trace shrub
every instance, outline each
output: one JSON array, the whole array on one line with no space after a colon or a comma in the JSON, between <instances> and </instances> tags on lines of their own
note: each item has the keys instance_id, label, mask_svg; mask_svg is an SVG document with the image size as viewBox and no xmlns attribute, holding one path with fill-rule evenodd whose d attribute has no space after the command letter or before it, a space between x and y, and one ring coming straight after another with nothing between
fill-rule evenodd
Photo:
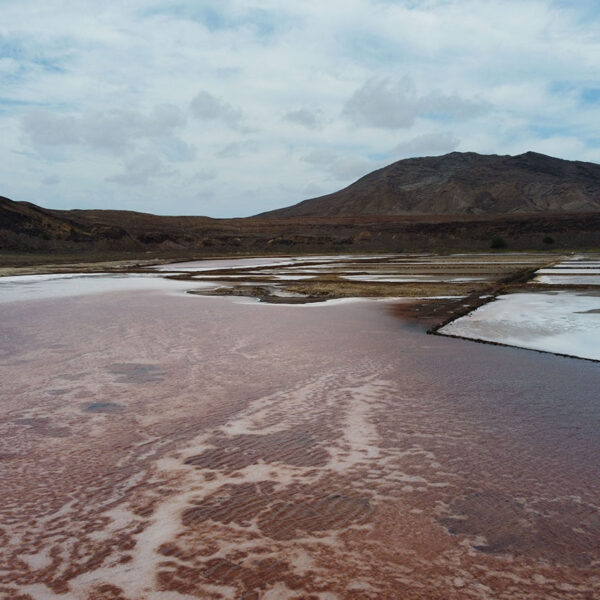
<instances>
[{"instance_id":1,"label":"shrub","mask_svg":"<svg viewBox=\"0 0 600 600\"><path fill-rule=\"evenodd\" d=\"M507 247L507 243L503 238L499 236L494 236L496 237L493 237L490 243L490 248L493 249L502 249Z\"/></svg>"},{"instance_id":2,"label":"shrub","mask_svg":"<svg viewBox=\"0 0 600 600\"><path fill-rule=\"evenodd\" d=\"M555 242L554 238L550 236L545 236L542 241L543 241L544 244L554 244Z\"/></svg>"}]
</instances>

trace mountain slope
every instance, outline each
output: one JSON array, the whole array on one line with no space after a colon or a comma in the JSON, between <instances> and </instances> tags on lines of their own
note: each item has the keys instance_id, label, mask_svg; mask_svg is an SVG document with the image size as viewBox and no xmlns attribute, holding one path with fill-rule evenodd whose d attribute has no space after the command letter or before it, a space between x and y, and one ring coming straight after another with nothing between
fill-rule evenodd
<instances>
[{"instance_id":1,"label":"mountain slope","mask_svg":"<svg viewBox=\"0 0 600 600\"><path fill-rule=\"evenodd\" d=\"M442 156L401 160L367 175L341 191L304 201L292 206L256 215L263 218L285 218L307 216L318 216L462 214L485 215L549 212L600 212L600 164L563 160L531 152L516 156L481 155L474 153L453 153Z\"/></svg>"},{"instance_id":2,"label":"mountain slope","mask_svg":"<svg viewBox=\"0 0 600 600\"><path fill-rule=\"evenodd\" d=\"M106 210L51 210L26 202L16 202L0 196L0 254L92 254L115 253L205 255L358 251L362 252L435 251L488 249L492 237L503 237L512 249L546 248L544 239L552 239L556 248L600 247L600 164L566 161L532 153L516 156L483 156L472 153L453 153L445 156L404 160L369 174L344 190L256 217L241 219L215 219L195 216L162 216L128 211Z\"/></svg>"},{"instance_id":3,"label":"mountain slope","mask_svg":"<svg viewBox=\"0 0 600 600\"><path fill-rule=\"evenodd\" d=\"M57 211L46 209L28 202L16 202L0 196L0 249L32 250L61 248L70 246L77 247L83 243L106 243L118 248L124 245L129 245L130 237L127 231L116 224L100 223L86 223L69 217L69 212Z\"/></svg>"}]
</instances>

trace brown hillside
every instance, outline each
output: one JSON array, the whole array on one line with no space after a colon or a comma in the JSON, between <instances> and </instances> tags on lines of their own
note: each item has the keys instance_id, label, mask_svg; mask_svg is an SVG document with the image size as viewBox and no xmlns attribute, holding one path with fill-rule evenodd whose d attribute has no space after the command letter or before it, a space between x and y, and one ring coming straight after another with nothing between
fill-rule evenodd
<instances>
[{"instance_id":1,"label":"brown hillside","mask_svg":"<svg viewBox=\"0 0 600 600\"><path fill-rule=\"evenodd\" d=\"M488 249L493 237L502 237L511 249L600 247L600 164L566 161L532 153L514 157L453 153L442 157L410 159L398 162L370 174L340 192L250 218L218 219L196 216L161 216L130 211L100 210L51 210L26 202L16 202L0 196L0 254L79 254L125 253L144 255L151 253L187 256L234 254L325 252L374 252L476 250Z\"/></svg>"},{"instance_id":2,"label":"brown hillside","mask_svg":"<svg viewBox=\"0 0 600 600\"><path fill-rule=\"evenodd\" d=\"M462 214L483 215L495 215L521 213L576 212L600 212L600 164L563 160L532 152L516 156L481 155L474 153L454 152L443 156L405 159L370 173L341 191L304 201L292 206L260 214L258 218L274 218L316 216L387 215L458 215Z\"/></svg>"}]
</instances>

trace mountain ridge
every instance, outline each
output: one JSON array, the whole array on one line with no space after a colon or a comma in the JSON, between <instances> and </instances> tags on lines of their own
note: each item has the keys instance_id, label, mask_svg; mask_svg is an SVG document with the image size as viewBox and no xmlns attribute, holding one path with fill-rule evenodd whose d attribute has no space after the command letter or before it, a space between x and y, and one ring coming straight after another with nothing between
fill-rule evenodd
<instances>
[{"instance_id":1,"label":"mountain ridge","mask_svg":"<svg viewBox=\"0 0 600 600\"><path fill-rule=\"evenodd\" d=\"M396 215L452 215L469 214L494 215L518 213L561 212L600 212L600 165L589 162L565 160L530 151L519 155L484 155L472 152L454 152L440 156L403 159L369 173L342 190L322 196L305 200L294 205L257 214L254 218L280 218L321 216Z\"/></svg>"},{"instance_id":2,"label":"mountain ridge","mask_svg":"<svg viewBox=\"0 0 600 600\"><path fill-rule=\"evenodd\" d=\"M600 247L600 164L566 161L530 152L515 157L469 153L453 153L440 157L413 158L398 162L366 175L340 192L249 218L215 219L204 216L166 216L119 210L58 210L0 197L0 254L96 255L125 253L190 256L314 252L318 253L483 250L490 247L490 240L501 236L512 249L547 249L548 239L555 248ZM399 198L403 203L401 212L393 205Z\"/></svg>"}]
</instances>

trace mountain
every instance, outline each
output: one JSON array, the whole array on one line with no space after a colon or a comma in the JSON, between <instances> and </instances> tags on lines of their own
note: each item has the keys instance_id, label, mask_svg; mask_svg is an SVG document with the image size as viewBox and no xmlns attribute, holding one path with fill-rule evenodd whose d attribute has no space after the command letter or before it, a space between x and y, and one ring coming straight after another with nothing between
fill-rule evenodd
<instances>
[{"instance_id":1,"label":"mountain","mask_svg":"<svg viewBox=\"0 0 600 600\"><path fill-rule=\"evenodd\" d=\"M286 218L316 216L399 215L504 215L517 213L582 212L600 212L600 164L563 160L532 152L514 156L485 155L454 152L443 156L416 158L402 160L366 175L346 188L334 193L304 201L292 206L263 213L256 216L260 218Z\"/></svg>"},{"instance_id":2,"label":"mountain","mask_svg":"<svg viewBox=\"0 0 600 600\"><path fill-rule=\"evenodd\" d=\"M82 243L104 240L118 248L120 241L129 237L127 231L116 225L101 223L96 224L81 222L68 217L68 212L49 210L28 202L15 202L7 198L0 196L0 249L9 249L13 248L30 250L47 249L69 245L76 247Z\"/></svg>"},{"instance_id":3,"label":"mountain","mask_svg":"<svg viewBox=\"0 0 600 600\"><path fill-rule=\"evenodd\" d=\"M185 248L195 243L212 230L211 224L219 221L205 217L181 217L161 216L131 211L109 210L52 210L27 202L17 202L0 195L0 250L34 252L41 251L58 252L71 251L78 252L83 249L121 251L142 251L148 248ZM216 226L220 233L223 227Z\"/></svg>"},{"instance_id":4,"label":"mountain","mask_svg":"<svg viewBox=\"0 0 600 600\"><path fill-rule=\"evenodd\" d=\"M186 257L230 254L376 252L472 250L487 250L493 237L502 237L511 249L547 249L548 239L555 248L600 248L600 164L567 161L529 152L519 156L484 156L473 153L454 153L444 156L403 160L365 176L344 190L250 218L219 219L197 216L162 216L130 211L106 210L52 210L27 202L17 202L0 196L0 262L14 260L8 255L96 256L121 255Z\"/></svg>"}]
</instances>

